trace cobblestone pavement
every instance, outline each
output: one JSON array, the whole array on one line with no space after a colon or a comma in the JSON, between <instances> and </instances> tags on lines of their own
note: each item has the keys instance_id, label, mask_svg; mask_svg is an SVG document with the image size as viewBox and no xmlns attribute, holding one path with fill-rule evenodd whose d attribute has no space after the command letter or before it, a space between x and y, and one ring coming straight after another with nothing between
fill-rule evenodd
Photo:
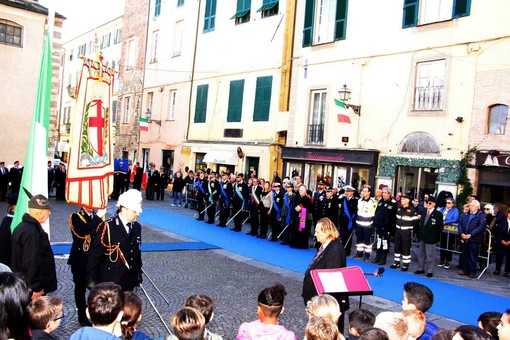
<instances>
[{"instance_id":1,"label":"cobblestone pavement","mask_svg":"<svg viewBox=\"0 0 510 340\"><path fill-rule=\"evenodd\" d=\"M223 335L225 339L234 339L241 322L256 320L257 297L260 290L277 282L283 283L288 292L285 303L285 313L280 317L280 321L286 328L295 332L298 339L303 337L307 319L300 293L303 274L276 267L220 249L214 250L157 252L143 252L144 269L169 302L167 303L145 277L143 286L169 328L169 317L181 307L188 296L195 293L209 294L216 301L215 317L208 327L214 332ZM67 256L57 256L56 260L59 285L58 290L53 294L64 301L67 317L55 334L59 338L63 339L79 328L74 304L72 276L67 263ZM504 277L492 277L488 272L479 280L466 279L457 275L457 271L453 267L448 270L439 267L433 279L460 285L507 297L510 296L509 279ZM69 214L78 207L52 198L51 239L53 243L71 243L71 238L68 223ZM138 327L153 338L166 337L169 333L141 291L144 302L143 319ZM144 242L178 242L187 240L179 236L144 224L142 233ZM383 310L401 311L401 304L376 297L363 297L363 307L371 310L376 314ZM167 201L144 201L144 207L161 209L193 217L194 210L173 207ZM457 322L429 314L429 318L443 328L452 328L458 326ZM115 209L113 201L108 209L108 214L114 213ZM0 202L0 211L6 211L6 203ZM357 306L357 300L353 299L350 306ZM247 232L250 227L244 226Z\"/></svg>"}]
</instances>

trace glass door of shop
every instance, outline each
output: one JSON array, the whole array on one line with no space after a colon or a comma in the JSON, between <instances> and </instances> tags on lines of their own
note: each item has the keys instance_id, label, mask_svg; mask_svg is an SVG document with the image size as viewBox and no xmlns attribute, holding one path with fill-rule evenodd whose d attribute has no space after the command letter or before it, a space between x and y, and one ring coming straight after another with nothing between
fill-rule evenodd
<instances>
[{"instance_id":1,"label":"glass door of shop","mask_svg":"<svg viewBox=\"0 0 510 340\"><path fill-rule=\"evenodd\" d=\"M396 190L405 193L410 193L414 198L418 198L421 202L423 198L424 194L432 194L435 192L439 169L428 167L421 167L399 166L397 172L397 186Z\"/></svg>"},{"instance_id":2,"label":"glass door of shop","mask_svg":"<svg viewBox=\"0 0 510 340\"><path fill-rule=\"evenodd\" d=\"M319 180L323 180L327 185L332 185L332 173L333 169L332 165L328 164L305 163L305 169L303 178L303 182L307 187L313 191L317 190L317 184Z\"/></svg>"}]
</instances>

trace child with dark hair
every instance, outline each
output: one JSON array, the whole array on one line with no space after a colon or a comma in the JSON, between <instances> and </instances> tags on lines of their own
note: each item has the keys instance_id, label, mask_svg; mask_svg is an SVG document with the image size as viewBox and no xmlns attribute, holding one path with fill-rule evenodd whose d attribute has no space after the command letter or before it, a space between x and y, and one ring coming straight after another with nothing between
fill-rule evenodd
<instances>
[{"instance_id":1,"label":"child with dark hair","mask_svg":"<svg viewBox=\"0 0 510 340\"><path fill-rule=\"evenodd\" d=\"M283 304L286 291L282 284L277 284L273 286L266 288L259 293L258 300L258 305L257 312L259 320L247 323L247 321L241 325L237 335L237 340L252 339L270 339L275 340L284 339L288 339L292 340L296 338L294 333L285 329L285 327L278 324L278 316L283 313L284 309Z\"/></svg>"},{"instance_id":2,"label":"child with dark hair","mask_svg":"<svg viewBox=\"0 0 510 340\"><path fill-rule=\"evenodd\" d=\"M26 340L31 339L29 330L27 306L30 302L32 293L26 281L18 273L4 272L0 272L0 339L6 339L10 338L18 340Z\"/></svg>"},{"instance_id":3,"label":"child with dark hair","mask_svg":"<svg viewBox=\"0 0 510 340\"><path fill-rule=\"evenodd\" d=\"M429 309L432 306L434 297L432 291L426 286L422 284L414 282L406 282L404 285L403 299L402 304L402 310L416 309L420 311L425 314ZM418 340L429 340L439 329L435 324L427 319L426 323L426 327L424 332Z\"/></svg>"},{"instance_id":4,"label":"child with dark hair","mask_svg":"<svg viewBox=\"0 0 510 340\"><path fill-rule=\"evenodd\" d=\"M494 338L483 330L476 326L472 325L462 325L458 327L457 327L454 332L453 339L472 340L493 340Z\"/></svg>"},{"instance_id":5,"label":"child with dark hair","mask_svg":"<svg viewBox=\"0 0 510 340\"><path fill-rule=\"evenodd\" d=\"M62 321L65 317L63 310L63 302L58 298L50 296L42 296L33 300L29 305L27 309L30 327L32 331L32 340L58 339L54 336L50 334L57 329Z\"/></svg>"},{"instance_id":6,"label":"child with dark hair","mask_svg":"<svg viewBox=\"0 0 510 340\"><path fill-rule=\"evenodd\" d=\"M151 340L148 336L142 332L137 330L137 323L141 321L142 317L142 301L138 295L134 292L129 291L124 293L124 297L123 314L121 324L122 334L126 340L132 339L133 340Z\"/></svg>"},{"instance_id":7,"label":"child with dark hair","mask_svg":"<svg viewBox=\"0 0 510 340\"><path fill-rule=\"evenodd\" d=\"M361 333L367 329L373 328L375 321L376 317L371 311L364 309L353 310L348 316L349 332L349 339L358 339Z\"/></svg>"},{"instance_id":8,"label":"child with dark hair","mask_svg":"<svg viewBox=\"0 0 510 340\"><path fill-rule=\"evenodd\" d=\"M495 340L499 339L498 336L498 332L497 327L500 322L501 317L503 313L497 312L486 312L481 314L478 318L478 326L493 337Z\"/></svg>"},{"instance_id":9,"label":"child with dark hair","mask_svg":"<svg viewBox=\"0 0 510 340\"><path fill-rule=\"evenodd\" d=\"M122 330L120 324L123 315L124 293L121 286L112 282L102 282L93 287L88 297L87 317L92 321L92 327L85 326L81 328L70 336L69 340L104 340L119 339L122 335Z\"/></svg>"},{"instance_id":10,"label":"child with dark hair","mask_svg":"<svg viewBox=\"0 0 510 340\"><path fill-rule=\"evenodd\" d=\"M199 311L194 308L190 307L183 307L172 316L171 320L171 324L173 328L174 334L168 337L167 340L203 340L205 333L205 318Z\"/></svg>"},{"instance_id":11,"label":"child with dark hair","mask_svg":"<svg viewBox=\"0 0 510 340\"><path fill-rule=\"evenodd\" d=\"M359 338L361 340L389 340L388 334L383 330L378 328L369 328L362 332Z\"/></svg>"},{"instance_id":12,"label":"child with dark hair","mask_svg":"<svg viewBox=\"0 0 510 340\"><path fill-rule=\"evenodd\" d=\"M187 300L185 304L186 307L190 307L194 308L200 312L204 316L205 320L206 327L205 332L205 340L222 340L223 338L219 335L211 332L207 329L207 325L214 317L214 301L209 296L200 294L195 294L190 296Z\"/></svg>"}]
</instances>

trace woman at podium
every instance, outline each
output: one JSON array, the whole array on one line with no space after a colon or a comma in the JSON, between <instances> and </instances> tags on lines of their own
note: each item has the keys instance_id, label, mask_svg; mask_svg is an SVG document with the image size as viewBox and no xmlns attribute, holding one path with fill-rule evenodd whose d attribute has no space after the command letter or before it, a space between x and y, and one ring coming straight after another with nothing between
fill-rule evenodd
<instances>
[{"instance_id":1,"label":"woman at podium","mask_svg":"<svg viewBox=\"0 0 510 340\"><path fill-rule=\"evenodd\" d=\"M346 257L344 247L339 237L339 233L332 221L328 218L322 218L317 222L315 230L315 236L318 242L322 244L317 253L311 261L305 273L303 284L302 296L306 305L310 299L318 294L312 279L310 271L316 269L330 269L346 267ZM342 314L338 323L339 329L343 334L344 312L349 309L349 301L348 296L343 295L333 294L339 303Z\"/></svg>"}]
</instances>

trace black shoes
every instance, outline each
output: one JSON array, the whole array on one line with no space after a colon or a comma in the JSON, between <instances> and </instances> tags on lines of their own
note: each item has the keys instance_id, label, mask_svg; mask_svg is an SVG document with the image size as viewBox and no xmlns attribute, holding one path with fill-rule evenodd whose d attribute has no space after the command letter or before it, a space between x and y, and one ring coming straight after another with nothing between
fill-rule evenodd
<instances>
[{"instance_id":1,"label":"black shoes","mask_svg":"<svg viewBox=\"0 0 510 340\"><path fill-rule=\"evenodd\" d=\"M413 273L415 274L424 274L426 273L422 270L418 270Z\"/></svg>"}]
</instances>

